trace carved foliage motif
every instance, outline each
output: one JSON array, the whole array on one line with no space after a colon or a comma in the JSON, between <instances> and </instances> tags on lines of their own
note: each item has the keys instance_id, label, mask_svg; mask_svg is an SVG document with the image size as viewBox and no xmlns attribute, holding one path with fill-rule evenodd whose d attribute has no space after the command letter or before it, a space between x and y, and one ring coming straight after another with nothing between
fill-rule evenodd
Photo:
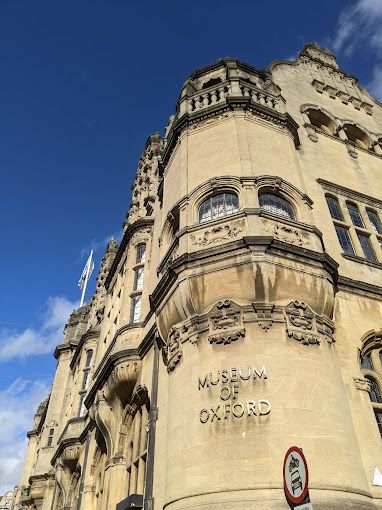
<instances>
[{"instance_id":1,"label":"carved foliage motif","mask_svg":"<svg viewBox=\"0 0 382 510\"><path fill-rule=\"evenodd\" d=\"M182 352L180 338L180 329L172 327L169 332L166 357L167 357L166 363L168 372L172 371L180 361L182 357Z\"/></svg>"},{"instance_id":2,"label":"carved foliage motif","mask_svg":"<svg viewBox=\"0 0 382 510\"><path fill-rule=\"evenodd\" d=\"M220 301L216 306L217 311L209 316L209 325L210 329L208 338L210 343L222 344L228 344L245 336L245 329L243 326L242 312L237 308L232 305L230 300L223 301Z\"/></svg>"},{"instance_id":3,"label":"carved foliage motif","mask_svg":"<svg viewBox=\"0 0 382 510\"><path fill-rule=\"evenodd\" d=\"M286 225L276 224L268 224L264 230L269 233L277 239L282 241L300 246L306 244L307 240L302 232L292 227Z\"/></svg>"},{"instance_id":4,"label":"carved foliage motif","mask_svg":"<svg viewBox=\"0 0 382 510\"><path fill-rule=\"evenodd\" d=\"M288 336L293 338L306 345L311 344L320 344L315 315L305 302L295 300L288 305L285 309L285 315L287 326L287 332Z\"/></svg>"},{"instance_id":5,"label":"carved foliage motif","mask_svg":"<svg viewBox=\"0 0 382 510\"><path fill-rule=\"evenodd\" d=\"M206 230L203 233L191 235L191 241L193 245L198 246L207 246L220 243L226 241L236 238L244 229L245 221L242 219L234 222L223 225L216 226Z\"/></svg>"}]
</instances>

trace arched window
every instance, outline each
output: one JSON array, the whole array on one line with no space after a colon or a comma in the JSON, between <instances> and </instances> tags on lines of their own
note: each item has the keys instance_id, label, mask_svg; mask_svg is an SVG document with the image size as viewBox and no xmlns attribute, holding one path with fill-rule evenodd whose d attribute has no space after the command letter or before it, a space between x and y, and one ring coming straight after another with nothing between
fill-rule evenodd
<instances>
[{"instance_id":1,"label":"arched window","mask_svg":"<svg viewBox=\"0 0 382 510\"><path fill-rule=\"evenodd\" d=\"M368 354L362 359L361 366L362 369L373 370L373 365L370 354Z\"/></svg>"},{"instance_id":2,"label":"arched window","mask_svg":"<svg viewBox=\"0 0 382 510\"><path fill-rule=\"evenodd\" d=\"M198 219L200 223L212 220L235 213L239 210L238 196L228 193L221 193L223 194L214 195L206 199L199 207Z\"/></svg>"},{"instance_id":3,"label":"arched window","mask_svg":"<svg viewBox=\"0 0 382 510\"><path fill-rule=\"evenodd\" d=\"M309 109L307 113L311 124L317 127L321 131L327 134L333 135L335 131L335 127L333 123L329 117L322 112L314 109Z\"/></svg>"},{"instance_id":4,"label":"arched window","mask_svg":"<svg viewBox=\"0 0 382 510\"><path fill-rule=\"evenodd\" d=\"M259 201L261 209L268 212L281 216L288 218L295 219L295 213L293 208L291 204L286 200L280 196L269 193L264 193L259 196Z\"/></svg>"},{"instance_id":5,"label":"arched window","mask_svg":"<svg viewBox=\"0 0 382 510\"><path fill-rule=\"evenodd\" d=\"M363 342L364 348L361 350L361 369L364 373L364 377L370 382L369 394L379 431L382 437L382 410L380 404L382 404L382 393L379 383L382 377L382 362L381 339L382 337L381 332L377 332L373 331L371 336L367 335ZM374 347L366 353L362 352L365 350L365 345L370 344Z\"/></svg>"},{"instance_id":6,"label":"arched window","mask_svg":"<svg viewBox=\"0 0 382 510\"><path fill-rule=\"evenodd\" d=\"M343 128L346 134L347 138L355 143L360 147L365 149L369 149L370 147L370 141L367 135L360 129L358 127L351 124L344 124Z\"/></svg>"},{"instance_id":7,"label":"arched window","mask_svg":"<svg viewBox=\"0 0 382 510\"><path fill-rule=\"evenodd\" d=\"M377 234L382 234L382 226L380 220L380 219L377 213L371 210L367 209L367 214L371 224L373 231Z\"/></svg>"},{"instance_id":8,"label":"arched window","mask_svg":"<svg viewBox=\"0 0 382 510\"><path fill-rule=\"evenodd\" d=\"M382 396L380 388L377 382L373 379L369 377L366 378L370 381L370 400L375 403L382 403Z\"/></svg>"},{"instance_id":9,"label":"arched window","mask_svg":"<svg viewBox=\"0 0 382 510\"><path fill-rule=\"evenodd\" d=\"M91 349L87 351L87 354L85 367L90 367L91 365L93 354L93 350Z\"/></svg>"}]
</instances>

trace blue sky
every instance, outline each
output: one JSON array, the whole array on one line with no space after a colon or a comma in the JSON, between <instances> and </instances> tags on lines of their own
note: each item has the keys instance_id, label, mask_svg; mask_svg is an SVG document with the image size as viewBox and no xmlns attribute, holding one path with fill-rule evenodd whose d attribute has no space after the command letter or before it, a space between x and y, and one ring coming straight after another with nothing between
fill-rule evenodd
<instances>
[{"instance_id":1,"label":"blue sky","mask_svg":"<svg viewBox=\"0 0 382 510\"><path fill-rule=\"evenodd\" d=\"M172 114L184 79L191 72L222 57L235 57L258 68L266 67L274 59L294 59L305 43L313 41L334 51L341 68L358 77L360 82L382 102L382 2L378 0L325 0L318 2L276 0L270 3L244 0L235 8L233 2L202 0L170 0L137 2L125 0L1 0L0 5L0 59L2 70L0 85L0 166L2 177L0 212L2 237L1 262L2 272L0 326L0 458L0 495L18 483L26 447L25 432L31 428L34 410L49 390L55 370L54 346L62 341L62 329L69 315L81 298L77 283L90 250L94 249L96 269L90 281L88 299L95 286L95 276L107 242L112 234L120 241L121 225L131 199L131 186L140 154L148 136L158 130L163 136L168 117Z\"/></svg>"}]
</instances>

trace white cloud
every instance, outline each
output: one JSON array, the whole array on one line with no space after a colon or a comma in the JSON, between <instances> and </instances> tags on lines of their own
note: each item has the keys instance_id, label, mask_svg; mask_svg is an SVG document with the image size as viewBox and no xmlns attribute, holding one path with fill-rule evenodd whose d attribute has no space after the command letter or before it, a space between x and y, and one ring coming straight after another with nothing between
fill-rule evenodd
<instances>
[{"instance_id":1,"label":"white cloud","mask_svg":"<svg viewBox=\"0 0 382 510\"><path fill-rule=\"evenodd\" d=\"M8 490L12 490L19 482L25 458L28 441L25 433L33 427L33 416L40 402L44 401L49 393L50 387L46 381L38 380L32 383L30 380L18 379L7 388L0 392L0 456L1 460L0 467L0 495L5 494Z\"/></svg>"},{"instance_id":2,"label":"white cloud","mask_svg":"<svg viewBox=\"0 0 382 510\"><path fill-rule=\"evenodd\" d=\"M54 349L56 345L62 343L63 339L63 329L72 311L79 306L79 302L72 302L63 297L58 296L49 298L46 304L47 309L42 318L42 323L40 327L36 329L28 328L20 332L16 332L4 329L0 331L0 361L9 361L10 359L17 358L21 359L30 356L51 353Z\"/></svg>"},{"instance_id":3,"label":"white cloud","mask_svg":"<svg viewBox=\"0 0 382 510\"><path fill-rule=\"evenodd\" d=\"M359 0L352 5L347 4L346 8L341 13L338 22L336 34L331 44L334 52L338 52L343 51L345 55L350 56L356 46L361 43L366 45L379 56L382 56L382 4L381 0Z\"/></svg>"},{"instance_id":4,"label":"white cloud","mask_svg":"<svg viewBox=\"0 0 382 510\"><path fill-rule=\"evenodd\" d=\"M371 82L366 86L366 88L378 101L382 102L382 64L380 65L375 66L373 74L373 78Z\"/></svg>"}]
</instances>

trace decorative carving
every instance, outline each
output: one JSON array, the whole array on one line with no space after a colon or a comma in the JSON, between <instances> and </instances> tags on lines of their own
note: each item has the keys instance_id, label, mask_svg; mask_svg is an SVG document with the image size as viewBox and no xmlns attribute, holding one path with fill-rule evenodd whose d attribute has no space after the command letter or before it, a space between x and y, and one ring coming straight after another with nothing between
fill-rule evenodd
<instances>
[{"instance_id":1,"label":"decorative carving","mask_svg":"<svg viewBox=\"0 0 382 510\"><path fill-rule=\"evenodd\" d=\"M300 246L306 244L306 240L303 238L303 234L298 230L292 227L285 225L274 223L267 223L265 230L267 232L274 236L278 240L286 242Z\"/></svg>"},{"instance_id":2,"label":"decorative carving","mask_svg":"<svg viewBox=\"0 0 382 510\"><path fill-rule=\"evenodd\" d=\"M193 245L200 246L206 246L230 240L238 236L244 229L245 224L245 220L241 220L235 221L229 224L216 226L204 231L202 234L195 234L191 235L191 241Z\"/></svg>"},{"instance_id":3,"label":"decorative carving","mask_svg":"<svg viewBox=\"0 0 382 510\"><path fill-rule=\"evenodd\" d=\"M267 332L273 324L272 313L274 309L274 305L272 304L256 303L252 303L254 309L257 315L258 325Z\"/></svg>"},{"instance_id":4,"label":"decorative carving","mask_svg":"<svg viewBox=\"0 0 382 510\"><path fill-rule=\"evenodd\" d=\"M243 326L242 312L238 308L232 307L231 300L219 301L216 306L217 311L209 316L209 323L210 331L208 337L209 342L219 344L229 344L233 341L245 336L245 329Z\"/></svg>"},{"instance_id":5,"label":"decorative carving","mask_svg":"<svg viewBox=\"0 0 382 510\"><path fill-rule=\"evenodd\" d=\"M287 324L287 335L306 345L311 344L320 344L315 315L305 302L295 300L285 308L285 316Z\"/></svg>"},{"instance_id":6,"label":"decorative carving","mask_svg":"<svg viewBox=\"0 0 382 510\"><path fill-rule=\"evenodd\" d=\"M349 140L346 140L346 146L348 151L352 158L353 157L355 160L358 156L358 154L356 148L355 143Z\"/></svg>"},{"instance_id":7,"label":"decorative carving","mask_svg":"<svg viewBox=\"0 0 382 510\"><path fill-rule=\"evenodd\" d=\"M370 386L370 382L368 379L360 377L355 377L354 380L355 386L357 390L366 391L366 392L370 392L371 387Z\"/></svg>"},{"instance_id":8,"label":"decorative carving","mask_svg":"<svg viewBox=\"0 0 382 510\"><path fill-rule=\"evenodd\" d=\"M169 336L167 346L166 360L167 368L168 372L172 371L180 361L182 357L182 352L180 340L180 330L174 327L172 327L169 332Z\"/></svg>"}]
</instances>

